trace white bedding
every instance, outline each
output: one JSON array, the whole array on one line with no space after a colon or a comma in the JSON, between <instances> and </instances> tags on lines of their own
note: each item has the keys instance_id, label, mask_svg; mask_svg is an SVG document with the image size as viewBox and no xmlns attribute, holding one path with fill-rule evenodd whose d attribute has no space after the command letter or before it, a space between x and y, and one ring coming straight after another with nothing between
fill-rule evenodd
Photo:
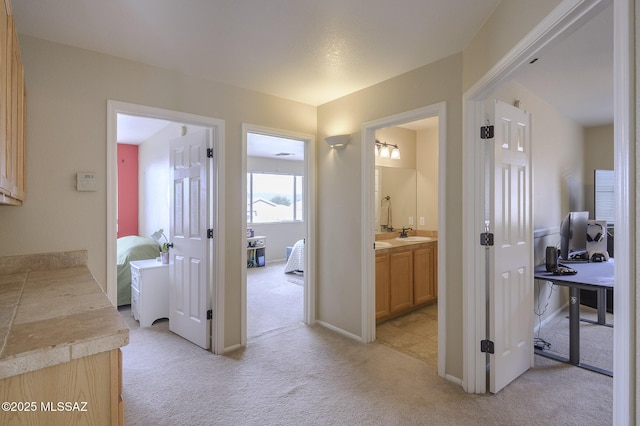
<instances>
[{"instance_id":1,"label":"white bedding","mask_svg":"<svg viewBox=\"0 0 640 426\"><path fill-rule=\"evenodd\" d=\"M298 272L304 272L304 239L303 239L296 242L293 247L290 255L285 266L285 273Z\"/></svg>"}]
</instances>

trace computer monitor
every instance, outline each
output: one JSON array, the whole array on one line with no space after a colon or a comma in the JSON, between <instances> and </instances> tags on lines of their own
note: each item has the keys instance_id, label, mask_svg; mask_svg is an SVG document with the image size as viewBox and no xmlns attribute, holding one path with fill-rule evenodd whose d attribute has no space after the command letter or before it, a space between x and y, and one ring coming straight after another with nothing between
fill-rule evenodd
<instances>
[{"instance_id":1,"label":"computer monitor","mask_svg":"<svg viewBox=\"0 0 640 426\"><path fill-rule=\"evenodd\" d=\"M587 236L587 225L589 218L589 212L586 211L582 212L570 212L562 221L560 229L561 240L560 253L560 257L565 260L587 260L586 248Z\"/></svg>"}]
</instances>

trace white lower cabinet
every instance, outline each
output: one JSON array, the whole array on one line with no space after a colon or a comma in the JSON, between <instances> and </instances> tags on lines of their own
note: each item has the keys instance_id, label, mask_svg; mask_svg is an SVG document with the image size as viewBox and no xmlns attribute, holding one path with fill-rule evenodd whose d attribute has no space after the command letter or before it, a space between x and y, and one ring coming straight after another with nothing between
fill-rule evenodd
<instances>
[{"instance_id":1,"label":"white lower cabinet","mask_svg":"<svg viewBox=\"0 0 640 426\"><path fill-rule=\"evenodd\" d=\"M131 278L132 282L131 289L132 294L131 301L131 309L133 317L140 322L140 327L150 327L155 320L163 318L169 318L169 264L163 264L155 259L145 260L131 261Z\"/></svg>"}]
</instances>

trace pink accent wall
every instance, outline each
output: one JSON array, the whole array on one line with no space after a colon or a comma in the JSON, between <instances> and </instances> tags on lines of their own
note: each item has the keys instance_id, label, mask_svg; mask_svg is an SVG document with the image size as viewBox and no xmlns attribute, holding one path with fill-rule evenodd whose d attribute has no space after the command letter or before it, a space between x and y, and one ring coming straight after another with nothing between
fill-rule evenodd
<instances>
[{"instance_id":1,"label":"pink accent wall","mask_svg":"<svg viewBox=\"0 0 640 426\"><path fill-rule=\"evenodd\" d=\"M138 235L138 145L118 144L117 149L118 175L118 215L117 219L118 227L117 238L130 235Z\"/></svg>"}]
</instances>

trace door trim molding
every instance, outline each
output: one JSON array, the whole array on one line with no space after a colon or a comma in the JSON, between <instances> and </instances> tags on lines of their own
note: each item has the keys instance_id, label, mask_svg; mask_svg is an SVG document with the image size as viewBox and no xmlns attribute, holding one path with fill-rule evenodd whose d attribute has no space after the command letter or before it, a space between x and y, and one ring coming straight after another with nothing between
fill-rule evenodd
<instances>
[{"instance_id":1,"label":"door trim molding","mask_svg":"<svg viewBox=\"0 0 640 426\"><path fill-rule=\"evenodd\" d=\"M374 151L375 131L379 129L431 117L438 117L438 247L438 284L438 376L450 379L446 374L446 313L447 299L446 276L446 153L447 128L446 102L442 102L372 121L362 123L362 148L361 152L362 176L362 190L361 213L362 221L361 272L362 279L361 286L362 314L362 332L361 342L366 343L374 342L376 335L375 302L375 269L374 230L374 191L373 187L375 162Z\"/></svg>"},{"instance_id":2,"label":"door trim molding","mask_svg":"<svg viewBox=\"0 0 640 426\"><path fill-rule=\"evenodd\" d=\"M623 297L616 297L614 341L613 418L613 424L632 424L636 419L637 354L635 350L638 328L636 294L635 286L637 257L636 251L639 241L635 220L637 213L637 202L636 187L638 183L636 151L637 138L636 123L637 70L635 66L635 54L636 12L633 0L614 1L614 159L615 183L618 193L615 199L615 216L616 226L622 232L617 232L614 240L616 260L615 267L616 289Z\"/></svg>"},{"instance_id":3,"label":"door trim molding","mask_svg":"<svg viewBox=\"0 0 640 426\"><path fill-rule=\"evenodd\" d=\"M253 133L299 140L305 142L304 153L304 215L306 239L309 243L305 244L304 257L305 266L304 277L304 297L303 320L306 325L313 325L316 321L316 267L315 256L316 250L315 213L316 209L315 204L316 197L315 136L308 134L243 123L242 122L241 167L241 188L244 188L245 196L242 200L241 212L243 228L241 250L241 347L247 344L247 253L244 237L247 227L247 206L246 202L247 172L247 133Z\"/></svg>"},{"instance_id":4,"label":"door trim molding","mask_svg":"<svg viewBox=\"0 0 640 426\"><path fill-rule=\"evenodd\" d=\"M543 49L590 19L611 3L611 0L564 0L481 79L463 95L463 262L470 267L463 270L463 388L470 393L486 393L485 355L479 352L477 343L483 335L485 327L484 286L484 266L481 260L481 248L476 244L477 236L483 229L482 219L474 212L484 210L480 194L482 190L480 175L482 166L479 155L479 138L475 129L483 123L484 111L483 100L502 84L510 80L519 67L530 60ZM616 253L625 252L624 260L616 262L616 289L625 296L617 298L621 303L616 309L616 323L627 324L628 330L617 326L614 330L614 417L614 423L625 424L634 417L635 383L631 376L635 370L635 352L631 344L636 334L636 319L631 301L635 300L635 293L630 285L633 280L635 268L635 242L629 237L636 232L629 218L635 218L635 207L631 198L636 177L633 143L635 143L633 101L635 94L631 95L634 53L632 40L634 16L632 0L616 0L614 18L614 74L617 78L614 85L614 101L615 117L614 126L616 182L620 189L617 199L616 226L625 231L616 233Z\"/></svg>"},{"instance_id":5,"label":"door trim molding","mask_svg":"<svg viewBox=\"0 0 640 426\"><path fill-rule=\"evenodd\" d=\"M211 128L212 145L215 153L213 170L212 171L216 197L212 200L214 205L208 219L212 224L214 232L212 260L213 266L212 286L209 290L213 312L211 332L211 351L216 354L224 353L224 316L225 296L224 292L225 260L224 242L225 238L225 219L224 208L217 208L224 205L224 187L222 178L225 172L224 133L224 120L159 108L112 100L107 100L107 175L106 179L107 189L107 253L106 257L107 267L107 279L106 292L111 301L116 305L117 296L116 269L117 249L116 245L117 231L117 113L129 115L158 118L181 123L201 126Z\"/></svg>"}]
</instances>

